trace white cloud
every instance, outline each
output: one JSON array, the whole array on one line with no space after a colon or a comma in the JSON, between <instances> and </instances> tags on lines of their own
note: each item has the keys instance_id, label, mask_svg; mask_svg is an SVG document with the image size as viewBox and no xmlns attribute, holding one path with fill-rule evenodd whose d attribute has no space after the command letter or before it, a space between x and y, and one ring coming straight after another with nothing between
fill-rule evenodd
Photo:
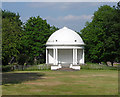
<instances>
[{"instance_id":1,"label":"white cloud","mask_svg":"<svg viewBox=\"0 0 120 97\"><path fill-rule=\"evenodd\" d=\"M79 31L82 29L84 28L82 27L84 27L86 22L89 21L93 20L91 19L92 15L82 15L78 16L74 15L68 15L66 16L60 16L56 18L51 17L47 17L45 18L49 24L54 25L57 27L61 28L65 26L74 30Z\"/></svg>"},{"instance_id":2,"label":"white cloud","mask_svg":"<svg viewBox=\"0 0 120 97\"><path fill-rule=\"evenodd\" d=\"M69 15L64 17L63 16L63 20L68 21L74 21L81 20L82 19L87 20L91 19L92 15L85 15L77 16L73 15Z\"/></svg>"},{"instance_id":3,"label":"white cloud","mask_svg":"<svg viewBox=\"0 0 120 97\"><path fill-rule=\"evenodd\" d=\"M72 15L69 15L65 16L61 16L56 18L50 17L46 17L47 20L58 21L66 21L64 22L68 21L72 21L85 20L90 20L92 17L92 15L82 15L78 16Z\"/></svg>"}]
</instances>

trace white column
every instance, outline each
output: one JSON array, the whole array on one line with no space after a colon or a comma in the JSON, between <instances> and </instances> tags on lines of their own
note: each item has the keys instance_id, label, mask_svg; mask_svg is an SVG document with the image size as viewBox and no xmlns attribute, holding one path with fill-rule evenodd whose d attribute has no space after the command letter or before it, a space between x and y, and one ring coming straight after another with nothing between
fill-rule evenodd
<instances>
[{"instance_id":1,"label":"white column","mask_svg":"<svg viewBox=\"0 0 120 97\"><path fill-rule=\"evenodd\" d=\"M76 63L75 64L77 65L77 49L75 49L75 55L76 55L75 59L76 57L75 61Z\"/></svg>"},{"instance_id":2,"label":"white column","mask_svg":"<svg viewBox=\"0 0 120 97\"><path fill-rule=\"evenodd\" d=\"M56 49L56 66L58 62L58 56L57 47Z\"/></svg>"},{"instance_id":3,"label":"white column","mask_svg":"<svg viewBox=\"0 0 120 97\"><path fill-rule=\"evenodd\" d=\"M74 49L73 53L74 51L74 65L77 65L77 49Z\"/></svg>"},{"instance_id":4,"label":"white column","mask_svg":"<svg viewBox=\"0 0 120 97\"><path fill-rule=\"evenodd\" d=\"M54 61L53 65L55 65L55 47L53 50L53 55Z\"/></svg>"},{"instance_id":5,"label":"white column","mask_svg":"<svg viewBox=\"0 0 120 97\"><path fill-rule=\"evenodd\" d=\"M73 66L74 64L74 56L75 58L74 53L74 47L73 50Z\"/></svg>"},{"instance_id":6,"label":"white column","mask_svg":"<svg viewBox=\"0 0 120 97\"><path fill-rule=\"evenodd\" d=\"M48 56L47 47L46 50L46 64L48 64Z\"/></svg>"},{"instance_id":7,"label":"white column","mask_svg":"<svg viewBox=\"0 0 120 97\"><path fill-rule=\"evenodd\" d=\"M84 50L83 48L83 53L82 62L84 65Z\"/></svg>"}]
</instances>

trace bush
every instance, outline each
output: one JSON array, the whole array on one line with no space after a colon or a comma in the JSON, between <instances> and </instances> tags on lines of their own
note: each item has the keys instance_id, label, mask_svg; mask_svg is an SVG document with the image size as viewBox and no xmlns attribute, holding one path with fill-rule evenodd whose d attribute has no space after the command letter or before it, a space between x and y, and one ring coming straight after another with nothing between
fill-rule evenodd
<instances>
[{"instance_id":1,"label":"bush","mask_svg":"<svg viewBox=\"0 0 120 97\"><path fill-rule=\"evenodd\" d=\"M5 72L12 71L13 69L12 70L13 66L11 65L6 65L4 66L3 64L2 69L2 71Z\"/></svg>"},{"instance_id":2,"label":"bush","mask_svg":"<svg viewBox=\"0 0 120 97\"><path fill-rule=\"evenodd\" d=\"M40 70L50 70L50 65L44 64L41 64L37 65L33 65L23 70L27 71L31 71Z\"/></svg>"},{"instance_id":3,"label":"bush","mask_svg":"<svg viewBox=\"0 0 120 97\"><path fill-rule=\"evenodd\" d=\"M116 67L109 66L96 64L92 63L90 65L90 63L86 65L82 65L81 68L81 69L94 70L118 70L118 68Z\"/></svg>"},{"instance_id":4,"label":"bush","mask_svg":"<svg viewBox=\"0 0 120 97\"><path fill-rule=\"evenodd\" d=\"M20 54L17 59L19 65L24 65L24 63L28 60L28 56L25 54Z\"/></svg>"}]
</instances>

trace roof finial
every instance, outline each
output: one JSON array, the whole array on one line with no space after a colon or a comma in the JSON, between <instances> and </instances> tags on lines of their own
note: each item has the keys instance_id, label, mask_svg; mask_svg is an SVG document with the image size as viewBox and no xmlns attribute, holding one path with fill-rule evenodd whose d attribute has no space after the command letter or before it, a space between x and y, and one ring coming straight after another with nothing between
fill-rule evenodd
<instances>
[{"instance_id":1,"label":"roof finial","mask_svg":"<svg viewBox=\"0 0 120 97\"><path fill-rule=\"evenodd\" d=\"M63 29L68 29L68 28L64 26Z\"/></svg>"}]
</instances>

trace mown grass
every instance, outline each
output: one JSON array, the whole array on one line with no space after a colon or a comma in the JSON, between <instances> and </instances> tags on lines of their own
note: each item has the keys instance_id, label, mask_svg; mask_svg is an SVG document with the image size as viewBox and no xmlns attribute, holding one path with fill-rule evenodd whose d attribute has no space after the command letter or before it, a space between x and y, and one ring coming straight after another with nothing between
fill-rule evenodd
<instances>
[{"instance_id":1,"label":"mown grass","mask_svg":"<svg viewBox=\"0 0 120 97\"><path fill-rule=\"evenodd\" d=\"M16 80L18 82L11 82L12 80L7 82L2 85L2 91L3 95L117 95L118 93L118 71L116 70L86 70L82 69L79 71L49 71L51 70L45 71L18 71L5 73L6 75L7 73L9 77L9 74L13 73L18 73L19 75L17 76L16 77L17 80L19 78L19 79L23 77L20 74L23 73L27 74L27 73L31 74L30 78L27 80L21 80L23 81ZM13 79L14 81L15 79L15 78L14 79L12 77L9 79ZM36 75L35 75L31 73L35 73ZM4 81L4 76L3 79ZM37 75L37 79L36 76Z\"/></svg>"}]
</instances>

